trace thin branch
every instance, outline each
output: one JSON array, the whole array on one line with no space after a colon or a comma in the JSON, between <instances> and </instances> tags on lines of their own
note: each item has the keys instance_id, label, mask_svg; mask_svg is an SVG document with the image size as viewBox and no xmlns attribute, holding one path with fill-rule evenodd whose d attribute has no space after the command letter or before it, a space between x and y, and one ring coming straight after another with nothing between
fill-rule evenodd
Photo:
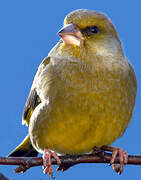
<instances>
[{"instance_id":1,"label":"thin branch","mask_svg":"<svg viewBox=\"0 0 141 180\"><path fill-rule=\"evenodd\" d=\"M1 173L0 174L0 180L10 180L8 178Z\"/></svg>"},{"instance_id":2,"label":"thin branch","mask_svg":"<svg viewBox=\"0 0 141 180\"><path fill-rule=\"evenodd\" d=\"M59 156L60 159L62 164L61 164L64 170L68 169L68 168L77 164L84 163L110 163L111 158L111 154L109 153L104 153L103 157L97 156L99 155L91 154L75 155L69 155ZM18 165L18 166L15 170L16 173L23 172L24 172L31 167L43 165L43 162L42 157L0 157L0 165ZM137 165L141 165L141 156L133 155L129 155L127 164ZM52 159L52 164L56 165L57 163L55 159ZM119 158L117 157L115 161L115 163L119 163ZM58 170L62 170L63 169L59 167Z\"/></svg>"}]
</instances>

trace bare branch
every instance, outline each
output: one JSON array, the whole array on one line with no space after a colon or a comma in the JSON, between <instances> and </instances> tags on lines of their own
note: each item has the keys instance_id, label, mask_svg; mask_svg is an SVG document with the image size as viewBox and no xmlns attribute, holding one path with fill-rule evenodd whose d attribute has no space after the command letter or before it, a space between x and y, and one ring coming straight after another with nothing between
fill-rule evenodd
<instances>
[{"instance_id":1,"label":"bare branch","mask_svg":"<svg viewBox=\"0 0 141 180\"><path fill-rule=\"evenodd\" d=\"M62 168L63 167L64 170L68 169L68 168L77 164L84 163L110 163L111 158L111 154L109 153L104 153L103 157L101 157L97 155L92 153L92 154L75 155L69 155L59 156L60 159L62 164L60 165L63 166L58 168L58 170L62 170ZM3 165L18 165L18 166L15 170L16 173L23 172L24 172L31 167L38 166L42 165L43 163L42 157L0 157L0 164ZM137 165L141 165L141 156L133 155L129 155L127 164ZM56 165L57 163L55 159L52 159L52 164ZM117 157L115 161L115 163L119 163L119 158Z\"/></svg>"},{"instance_id":2,"label":"bare branch","mask_svg":"<svg viewBox=\"0 0 141 180\"><path fill-rule=\"evenodd\" d=\"M0 174L0 180L10 180L6 177L1 173Z\"/></svg>"}]
</instances>

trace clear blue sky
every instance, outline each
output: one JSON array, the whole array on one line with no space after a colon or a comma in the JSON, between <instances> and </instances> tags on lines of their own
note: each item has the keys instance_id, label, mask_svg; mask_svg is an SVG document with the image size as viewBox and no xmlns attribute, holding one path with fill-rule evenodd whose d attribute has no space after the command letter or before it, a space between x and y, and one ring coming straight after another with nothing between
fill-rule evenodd
<instances>
[{"instance_id":1,"label":"clear blue sky","mask_svg":"<svg viewBox=\"0 0 141 180\"><path fill-rule=\"evenodd\" d=\"M1 121L0 136L0 156L5 156L23 139L27 132L27 128L21 125L21 118L23 107L29 92L32 81L38 66L42 60L59 39L56 32L61 28L65 15L71 11L79 8L85 8L100 11L106 13L112 20L115 24L123 44L126 55L135 68L138 82L138 93L133 120L126 131L124 135L113 144L115 146L119 146L125 149L132 154L141 154L141 144L140 140L141 134L141 109L140 111L141 103L140 89L141 81L141 28L140 11L141 3L137 0L132 1L122 0L115 1L111 0L100 0L96 1L92 0L88 0L84 1L80 0L63 1L33 0L0 0L0 67L1 65L0 74L1 80L0 97L1 101L0 106ZM63 173L55 173L57 180L66 180L79 179L83 180L90 179L105 179L123 180L140 179L140 174L141 166L126 166L124 173L120 176L113 172L110 166L103 164L87 164L83 165L78 165ZM14 174L13 170L15 166L0 166L0 172L2 172L9 178L13 180L23 180L28 179L41 180L49 179L49 177L43 174L41 167L33 168L23 174Z\"/></svg>"}]
</instances>

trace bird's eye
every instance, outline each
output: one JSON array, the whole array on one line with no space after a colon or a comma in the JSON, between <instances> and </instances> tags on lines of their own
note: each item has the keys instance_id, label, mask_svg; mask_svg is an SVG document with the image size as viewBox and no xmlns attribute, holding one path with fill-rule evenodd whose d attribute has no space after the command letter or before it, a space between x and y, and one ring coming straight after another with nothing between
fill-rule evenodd
<instances>
[{"instance_id":1,"label":"bird's eye","mask_svg":"<svg viewBox=\"0 0 141 180\"><path fill-rule=\"evenodd\" d=\"M90 26L90 31L94 34L98 33L99 30L97 26L92 26L91 28Z\"/></svg>"},{"instance_id":2,"label":"bird's eye","mask_svg":"<svg viewBox=\"0 0 141 180\"><path fill-rule=\"evenodd\" d=\"M90 36L99 32L99 28L96 26L90 26L92 27L87 27L84 29L82 29L82 33L86 36Z\"/></svg>"}]
</instances>

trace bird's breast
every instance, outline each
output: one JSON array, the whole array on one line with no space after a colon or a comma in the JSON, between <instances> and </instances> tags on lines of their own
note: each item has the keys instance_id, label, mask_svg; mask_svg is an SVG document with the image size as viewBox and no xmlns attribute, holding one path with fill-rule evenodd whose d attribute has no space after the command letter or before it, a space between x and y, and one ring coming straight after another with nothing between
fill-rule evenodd
<instances>
[{"instance_id":1,"label":"bird's breast","mask_svg":"<svg viewBox=\"0 0 141 180\"><path fill-rule=\"evenodd\" d=\"M49 103L46 108L47 116L42 123L36 121L43 131L40 131L38 138L40 149L47 147L61 153L78 153L89 152L93 146L101 146L110 144L123 133L132 116L136 93L134 85L134 80L133 75L130 71L128 64L123 63L99 63L92 67L90 64L74 62L68 62L55 67L53 72L55 77L50 85L48 89L48 95Z\"/></svg>"}]
</instances>

